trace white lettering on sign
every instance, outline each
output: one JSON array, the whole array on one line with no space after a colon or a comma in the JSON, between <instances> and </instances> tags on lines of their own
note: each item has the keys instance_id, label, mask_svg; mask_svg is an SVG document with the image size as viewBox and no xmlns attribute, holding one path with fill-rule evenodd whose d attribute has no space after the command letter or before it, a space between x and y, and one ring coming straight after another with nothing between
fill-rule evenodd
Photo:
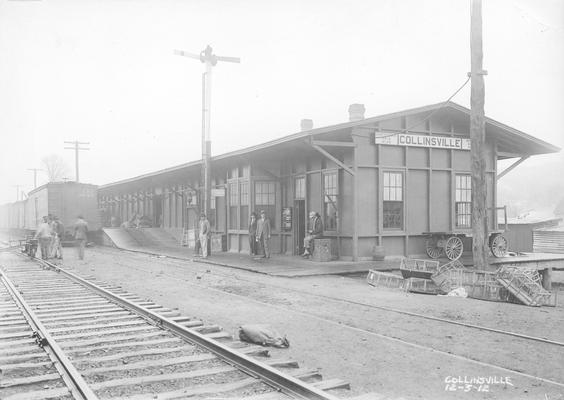
<instances>
[{"instance_id":1,"label":"white lettering on sign","mask_svg":"<svg viewBox=\"0 0 564 400\"><path fill-rule=\"evenodd\" d=\"M211 191L211 196L214 197L225 197L225 189L223 188L212 188Z\"/></svg>"},{"instance_id":2,"label":"white lettering on sign","mask_svg":"<svg viewBox=\"0 0 564 400\"><path fill-rule=\"evenodd\" d=\"M396 133L376 132L375 141L376 144L396 145L403 146L425 147L446 149L467 150L471 149L471 139L455 137L437 136Z\"/></svg>"}]
</instances>

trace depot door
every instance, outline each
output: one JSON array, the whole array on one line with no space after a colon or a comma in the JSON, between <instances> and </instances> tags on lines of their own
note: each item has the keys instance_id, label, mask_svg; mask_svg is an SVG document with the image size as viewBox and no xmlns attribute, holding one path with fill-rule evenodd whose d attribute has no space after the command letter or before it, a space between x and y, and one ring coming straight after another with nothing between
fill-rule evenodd
<instances>
[{"instance_id":1,"label":"depot door","mask_svg":"<svg viewBox=\"0 0 564 400\"><path fill-rule=\"evenodd\" d=\"M305 200L294 200L294 222L293 220L294 227L294 236L296 241L294 247L295 251L294 254L303 254L304 250L303 246L303 242L305 235Z\"/></svg>"}]
</instances>

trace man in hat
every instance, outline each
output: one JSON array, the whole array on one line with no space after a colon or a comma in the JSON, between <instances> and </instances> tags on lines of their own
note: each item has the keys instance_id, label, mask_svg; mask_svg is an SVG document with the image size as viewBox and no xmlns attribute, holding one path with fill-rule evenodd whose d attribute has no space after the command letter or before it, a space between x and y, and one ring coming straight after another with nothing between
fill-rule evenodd
<instances>
[{"instance_id":1,"label":"man in hat","mask_svg":"<svg viewBox=\"0 0 564 400\"><path fill-rule=\"evenodd\" d=\"M257 255L257 241L256 237L257 231L257 224L256 213L252 211L249 223L248 233L249 237L249 241L250 255L253 256Z\"/></svg>"},{"instance_id":2,"label":"man in hat","mask_svg":"<svg viewBox=\"0 0 564 400\"><path fill-rule=\"evenodd\" d=\"M53 252L52 254L54 258L61 259L63 258L62 247L62 242L64 235L64 226L60 220L58 216L54 216L53 219L52 230L54 235L54 239Z\"/></svg>"},{"instance_id":3,"label":"man in hat","mask_svg":"<svg viewBox=\"0 0 564 400\"><path fill-rule=\"evenodd\" d=\"M304 240L304 252L302 256L305 258L310 256L313 252L312 245L313 240L322 236L323 232L323 225L319 214L315 211L311 211L309 215L308 228L308 233Z\"/></svg>"},{"instance_id":4,"label":"man in hat","mask_svg":"<svg viewBox=\"0 0 564 400\"><path fill-rule=\"evenodd\" d=\"M49 259L50 253L50 247L52 235L52 231L50 226L48 222L48 217L44 215L43 221L38 227L34 238L39 240L41 252L41 258L45 260Z\"/></svg>"},{"instance_id":5,"label":"man in hat","mask_svg":"<svg viewBox=\"0 0 564 400\"><path fill-rule=\"evenodd\" d=\"M74 237L77 243L78 247L78 255L80 260L84 260L84 256L87 239L88 225L81 215L79 215L74 227Z\"/></svg>"},{"instance_id":6,"label":"man in hat","mask_svg":"<svg viewBox=\"0 0 564 400\"><path fill-rule=\"evenodd\" d=\"M264 253L263 258L270 258L270 245L269 245L271 234L270 222L264 210L261 210L260 215L261 218L257 221L257 229L256 236L257 240L261 245Z\"/></svg>"},{"instance_id":7,"label":"man in hat","mask_svg":"<svg viewBox=\"0 0 564 400\"><path fill-rule=\"evenodd\" d=\"M208 241L210 233L211 228L208 220L205 213L200 213L199 230L199 236L200 244L202 252L202 257L207 259L208 255Z\"/></svg>"}]
</instances>

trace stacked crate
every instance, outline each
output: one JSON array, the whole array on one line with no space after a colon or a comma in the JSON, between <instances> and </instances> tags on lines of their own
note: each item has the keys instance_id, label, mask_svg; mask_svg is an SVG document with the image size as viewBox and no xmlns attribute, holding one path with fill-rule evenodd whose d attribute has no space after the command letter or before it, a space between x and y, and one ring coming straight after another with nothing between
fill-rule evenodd
<instances>
[{"instance_id":1,"label":"stacked crate","mask_svg":"<svg viewBox=\"0 0 564 400\"><path fill-rule=\"evenodd\" d=\"M551 293L547 291L542 287L540 277L537 270L512 266L503 266L498 270L496 278L497 282L505 288L516 298L525 305L536 306L546 305L550 303L551 299Z\"/></svg>"},{"instance_id":2,"label":"stacked crate","mask_svg":"<svg viewBox=\"0 0 564 400\"><path fill-rule=\"evenodd\" d=\"M440 267L437 271L431 278L444 294L449 293L450 291L460 287L464 288L469 297L477 299L493 301L509 301L509 293L496 281L496 273L492 272L467 269L459 260L454 260Z\"/></svg>"},{"instance_id":3,"label":"stacked crate","mask_svg":"<svg viewBox=\"0 0 564 400\"><path fill-rule=\"evenodd\" d=\"M411 292L427 294L436 294L440 293L440 289L436 285L431 279L431 277L439 268L439 261L435 260L429 260L413 259L403 258L400 266L400 270L405 280L405 290Z\"/></svg>"}]
</instances>

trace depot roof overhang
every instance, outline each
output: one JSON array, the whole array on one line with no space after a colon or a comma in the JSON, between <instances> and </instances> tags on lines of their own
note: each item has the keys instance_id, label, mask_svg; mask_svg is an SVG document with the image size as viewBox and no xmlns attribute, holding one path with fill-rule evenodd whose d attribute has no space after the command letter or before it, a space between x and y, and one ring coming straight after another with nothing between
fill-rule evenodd
<instances>
[{"instance_id":1,"label":"depot roof overhang","mask_svg":"<svg viewBox=\"0 0 564 400\"><path fill-rule=\"evenodd\" d=\"M246 160L259 156L268 159L272 155L288 154L284 151L292 151L292 155L300 151L307 153L311 151L306 142L311 139L319 139L341 141L350 141L351 128L365 127L369 131L377 128L378 122L421 114L421 117L426 118L432 114L433 118L443 118L455 122L459 126L469 126L471 110L467 108L452 102L435 104L360 120L343 123L296 133L243 149L212 157L211 162L217 167L232 165L234 161ZM486 117L486 139L492 139L497 142L498 159L512 158L559 152L560 148L490 118ZM198 174L202 163L202 159L164 169L127 179L99 186L100 190L116 188L125 185L129 188L136 186L142 187L150 182L161 181L169 181L179 176Z\"/></svg>"}]
</instances>

